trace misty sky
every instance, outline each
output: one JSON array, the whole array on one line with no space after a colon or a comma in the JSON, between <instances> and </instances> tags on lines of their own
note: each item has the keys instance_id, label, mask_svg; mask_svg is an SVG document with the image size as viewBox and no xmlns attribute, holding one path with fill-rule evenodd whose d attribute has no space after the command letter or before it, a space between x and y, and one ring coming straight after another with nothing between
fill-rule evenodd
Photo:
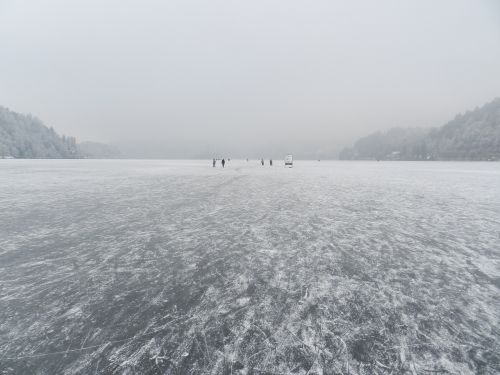
<instances>
[{"instance_id":1,"label":"misty sky","mask_svg":"<svg viewBox=\"0 0 500 375\"><path fill-rule=\"evenodd\" d=\"M283 152L328 156L369 132L397 126L440 126L457 114L500 96L500 0L400 0L360 1L230 0L104 1L0 0L0 104L21 113L32 113L59 132L75 136L79 139L118 143L147 156L194 156L208 154L243 156L278 156Z\"/></svg>"}]
</instances>

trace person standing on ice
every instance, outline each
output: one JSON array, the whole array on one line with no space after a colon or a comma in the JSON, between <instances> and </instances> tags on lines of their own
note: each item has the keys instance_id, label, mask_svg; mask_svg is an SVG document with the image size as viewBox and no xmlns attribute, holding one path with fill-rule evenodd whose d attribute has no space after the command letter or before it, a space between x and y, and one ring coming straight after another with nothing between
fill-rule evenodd
<instances>
[{"instance_id":1,"label":"person standing on ice","mask_svg":"<svg viewBox=\"0 0 500 375\"><path fill-rule=\"evenodd\" d=\"M214 157L213 162L213 167L217 166L216 165L216 160Z\"/></svg>"},{"instance_id":2,"label":"person standing on ice","mask_svg":"<svg viewBox=\"0 0 500 375\"><path fill-rule=\"evenodd\" d=\"M224 169L225 166L225 162L226 164L224 157L221 162Z\"/></svg>"},{"instance_id":3,"label":"person standing on ice","mask_svg":"<svg viewBox=\"0 0 500 375\"><path fill-rule=\"evenodd\" d=\"M261 165L264 166L264 161L262 157L261 161Z\"/></svg>"},{"instance_id":4,"label":"person standing on ice","mask_svg":"<svg viewBox=\"0 0 500 375\"><path fill-rule=\"evenodd\" d=\"M273 162L271 158L269 162L270 164L271 167L273 164Z\"/></svg>"}]
</instances>

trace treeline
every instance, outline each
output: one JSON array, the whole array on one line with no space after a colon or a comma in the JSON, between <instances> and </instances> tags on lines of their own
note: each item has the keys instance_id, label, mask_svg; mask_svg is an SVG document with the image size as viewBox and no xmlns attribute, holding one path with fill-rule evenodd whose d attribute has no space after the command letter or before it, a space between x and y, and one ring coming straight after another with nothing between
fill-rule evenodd
<instances>
[{"instance_id":1,"label":"treeline","mask_svg":"<svg viewBox=\"0 0 500 375\"><path fill-rule=\"evenodd\" d=\"M0 106L0 157L29 158L76 158L80 157L76 143L76 139L72 137L60 136L53 129L46 126L38 119L29 115L22 115Z\"/></svg>"},{"instance_id":2,"label":"treeline","mask_svg":"<svg viewBox=\"0 0 500 375\"><path fill-rule=\"evenodd\" d=\"M57 134L53 128L47 126L37 118L30 115L23 115L0 106L0 158L115 158L120 156L119 151L104 144L91 142L77 143L75 138Z\"/></svg>"},{"instance_id":3,"label":"treeline","mask_svg":"<svg viewBox=\"0 0 500 375\"><path fill-rule=\"evenodd\" d=\"M340 159L349 160L473 160L500 160L500 97L483 106L456 116L453 120L441 127L429 129L409 128L395 128L385 132L377 132L362 138L355 142L353 147L344 149L339 155Z\"/></svg>"}]
</instances>

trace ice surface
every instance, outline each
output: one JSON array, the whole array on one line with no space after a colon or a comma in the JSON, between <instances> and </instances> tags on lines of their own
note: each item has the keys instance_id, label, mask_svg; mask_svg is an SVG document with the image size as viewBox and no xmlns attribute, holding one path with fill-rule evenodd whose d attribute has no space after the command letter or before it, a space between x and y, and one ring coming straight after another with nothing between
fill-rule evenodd
<instances>
[{"instance_id":1,"label":"ice surface","mask_svg":"<svg viewBox=\"0 0 500 375\"><path fill-rule=\"evenodd\" d=\"M230 161L225 169L211 167L211 161L89 161L0 160L0 373L53 374L165 374L295 374L500 373L500 167L498 163L324 162L296 162L291 170L278 163L262 167L258 161Z\"/></svg>"}]
</instances>

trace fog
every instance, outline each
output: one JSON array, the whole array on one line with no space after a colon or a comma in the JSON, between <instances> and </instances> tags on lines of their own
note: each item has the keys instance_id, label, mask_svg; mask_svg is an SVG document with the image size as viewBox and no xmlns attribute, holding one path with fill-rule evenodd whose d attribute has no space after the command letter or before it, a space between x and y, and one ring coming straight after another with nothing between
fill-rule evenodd
<instances>
[{"instance_id":1,"label":"fog","mask_svg":"<svg viewBox=\"0 0 500 375\"><path fill-rule=\"evenodd\" d=\"M60 132L85 140L108 142L118 145L130 155L140 157L209 157L213 155L240 157L276 157L287 151L305 157L336 157L338 150L368 132L399 126L440 126L458 113L482 104L500 95L500 5L496 0L397 1L250 1L62 1L40 0L33 2L1 0L0 8L0 104L22 113L32 113Z\"/></svg>"}]
</instances>

